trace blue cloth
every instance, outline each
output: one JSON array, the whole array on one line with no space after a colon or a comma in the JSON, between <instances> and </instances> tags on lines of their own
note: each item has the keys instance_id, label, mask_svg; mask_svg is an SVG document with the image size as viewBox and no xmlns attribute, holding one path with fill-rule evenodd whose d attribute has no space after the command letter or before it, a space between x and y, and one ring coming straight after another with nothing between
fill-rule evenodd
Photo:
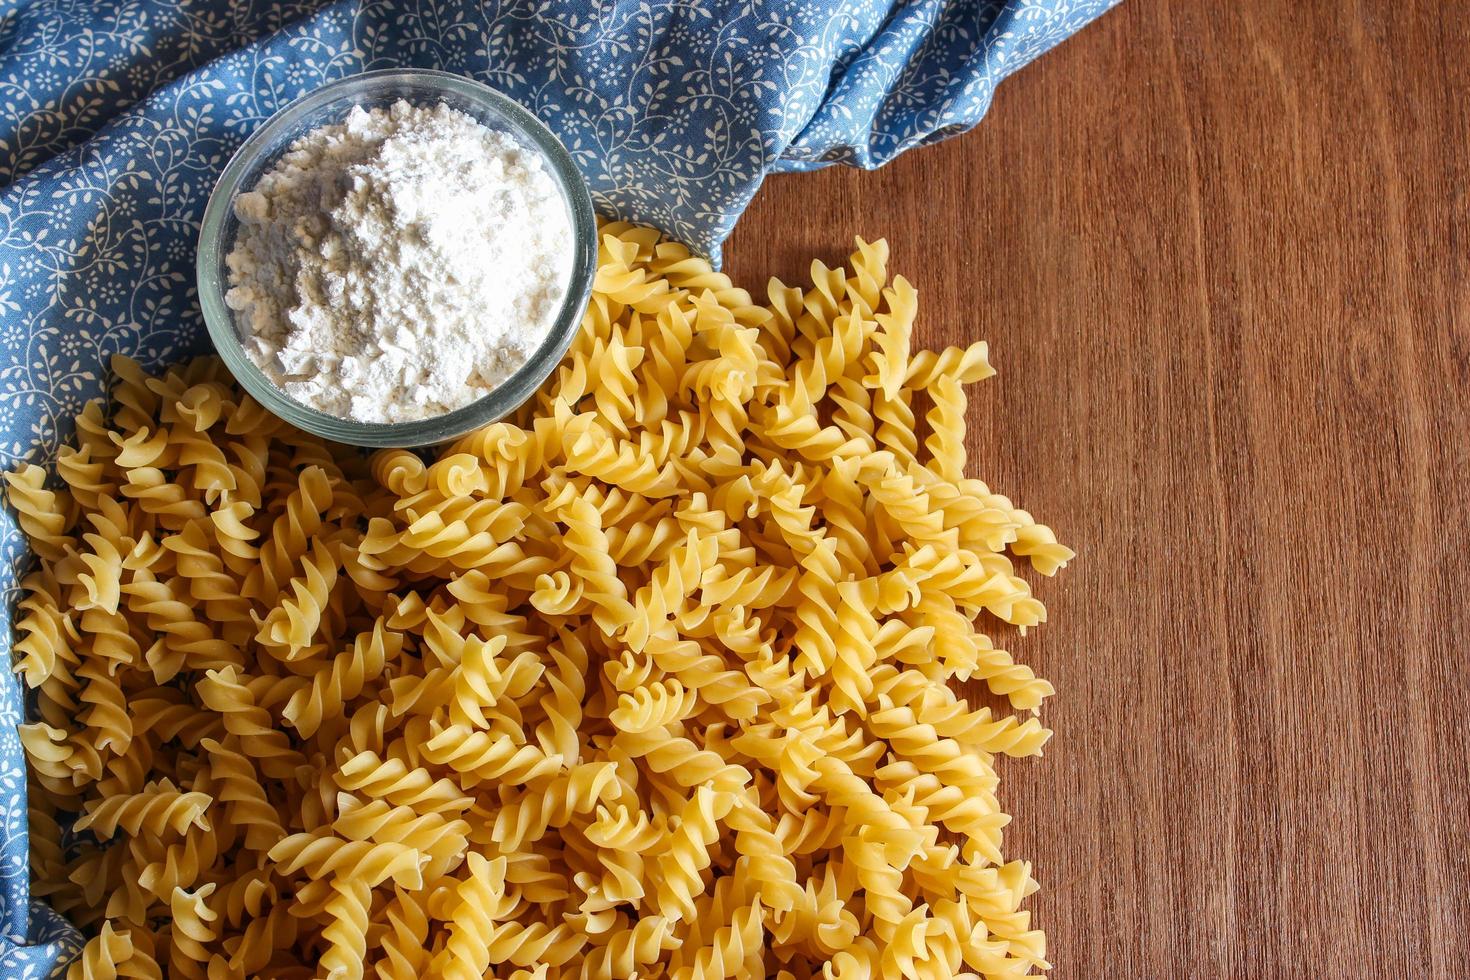
<instances>
[{"instance_id":1,"label":"blue cloth","mask_svg":"<svg viewBox=\"0 0 1470 980\"><path fill-rule=\"evenodd\" d=\"M515 96L558 133L587 176L600 211L659 227L713 256L766 173L807 170L833 162L875 167L907 149L965 130L985 114L998 81L1072 33L1118 0L860 0L644 0L637 2L570 0L420 0L406 3L219 0L0 0L0 462L51 461L73 413L102 390L106 355L121 351L150 365L169 362L207 347L192 282L196 225L215 178L236 146L272 112L325 81L375 68L417 66L467 73ZM79 936L28 896L23 757L14 729L22 714L22 696L10 674L0 671L0 978L44 977L78 947ZM16 573L25 563L23 544L10 514L0 517L0 587L6 591L0 634L8 639Z\"/></svg>"}]
</instances>

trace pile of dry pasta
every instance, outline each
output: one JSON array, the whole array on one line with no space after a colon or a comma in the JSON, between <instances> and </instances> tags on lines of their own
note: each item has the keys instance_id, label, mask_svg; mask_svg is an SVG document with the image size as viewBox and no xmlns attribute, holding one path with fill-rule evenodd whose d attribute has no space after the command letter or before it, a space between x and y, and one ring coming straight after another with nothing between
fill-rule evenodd
<instances>
[{"instance_id":1,"label":"pile of dry pasta","mask_svg":"<svg viewBox=\"0 0 1470 980\"><path fill-rule=\"evenodd\" d=\"M860 242L847 271L816 264L806 292L772 282L765 306L678 245L626 224L607 224L585 329L557 375L524 411L423 459L405 450L365 455L294 431L238 391L216 359L201 359L154 377L119 359L111 409L93 403L77 418L76 443L55 461L64 487L51 491L36 466L9 476L9 498L40 560L20 604L15 667L35 693L39 720L26 726L34 890L93 936L72 976L193 977L1022 977L1044 968L1044 938L1019 906L1035 888L1026 863L1004 860L995 757L1037 755L1049 734L1032 715L1052 688L985 636L986 619L1028 627L1045 615L1006 553L1050 575L1072 556L1045 526L964 472L965 384L990 375L985 347L910 352L916 293L901 277L887 283L887 244ZM996 713L955 696L949 681L974 678L1017 711Z\"/></svg>"}]
</instances>

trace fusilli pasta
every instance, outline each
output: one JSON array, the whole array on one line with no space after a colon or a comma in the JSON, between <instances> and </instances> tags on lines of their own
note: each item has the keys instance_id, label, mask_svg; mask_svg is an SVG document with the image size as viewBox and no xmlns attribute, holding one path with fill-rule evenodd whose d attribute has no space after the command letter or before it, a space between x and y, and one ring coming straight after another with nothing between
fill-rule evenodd
<instances>
[{"instance_id":1,"label":"fusilli pasta","mask_svg":"<svg viewBox=\"0 0 1470 980\"><path fill-rule=\"evenodd\" d=\"M17 609L16 671L37 692L35 720L20 729L30 769L34 890L93 934L71 978L308 976L403 978L1024 977L1046 968L1044 942L1021 903L1035 888L1028 864L1005 859L997 757L1039 755L1050 734L1033 715L1053 688L991 639L989 627L1034 627L1046 613L1011 558L1051 576L1073 556L1050 529L966 473L964 386L992 374L984 343L934 352L911 350L918 295L904 278L889 279L887 243L859 241L846 269L814 263L807 291L771 282L763 306L704 261L648 229L606 222L592 301L566 362L515 418L462 438L432 459L401 449L364 456L291 429L234 387L217 360L201 359L154 376L119 358L112 406L88 404L52 489L36 465L8 475L9 498L39 560ZM997 697L994 706L959 697L949 682L972 680Z\"/></svg>"}]
</instances>

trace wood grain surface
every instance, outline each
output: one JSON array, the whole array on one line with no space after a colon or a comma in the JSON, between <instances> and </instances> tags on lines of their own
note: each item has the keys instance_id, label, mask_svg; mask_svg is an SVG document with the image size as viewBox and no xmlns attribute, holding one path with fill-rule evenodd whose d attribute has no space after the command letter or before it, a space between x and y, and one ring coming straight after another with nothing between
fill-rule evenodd
<instances>
[{"instance_id":1,"label":"wood grain surface","mask_svg":"<svg viewBox=\"0 0 1470 980\"><path fill-rule=\"evenodd\" d=\"M1470 977L1470 539L1467 383L1470 379L1470 113L1469 11L1458 3L1298 0L1210 3L1131 0L1006 84L978 130L869 174L841 169L769 180L728 247L728 269L747 285L802 275L811 256L840 260L853 233L890 238L895 266L921 287L921 337L934 344L988 337L1000 375L973 390L972 470L1050 523L1081 556L1059 579L1038 584L1052 621L1011 647L1059 687L1044 717L1057 733L1043 759L1008 764L1001 789L1013 815L1007 851L1033 860L1044 890L1030 904L1050 939L1055 978Z\"/></svg>"}]
</instances>

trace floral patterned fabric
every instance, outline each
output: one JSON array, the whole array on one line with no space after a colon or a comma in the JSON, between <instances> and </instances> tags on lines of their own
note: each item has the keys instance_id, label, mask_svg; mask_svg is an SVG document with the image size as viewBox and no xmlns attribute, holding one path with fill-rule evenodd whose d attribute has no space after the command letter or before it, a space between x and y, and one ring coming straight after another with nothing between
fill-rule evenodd
<instances>
[{"instance_id":1,"label":"floral patterned fabric","mask_svg":"<svg viewBox=\"0 0 1470 980\"><path fill-rule=\"evenodd\" d=\"M528 106L562 138L589 179L599 210L661 228L713 255L767 172L807 170L833 162L876 167L904 150L962 131L982 118L999 80L1065 38L1118 0L746 0L429 0L336 2L244 0L0 0L0 454L7 465L25 457L49 464L81 403L103 390L105 358L118 351L155 366L207 347L192 281L196 226L213 183L234 148L273 111L324 82L370 69L417 65L467 74L505 91ZM0 978L45 977L76 952L80 936L28 896L24 761L14 728L24 708L13 676L0 671ZM23 544L8 512L0 520L0 585L6 592L0 631L8 647L15 575L26 564Z\"/></svg>"}]
</instances>

